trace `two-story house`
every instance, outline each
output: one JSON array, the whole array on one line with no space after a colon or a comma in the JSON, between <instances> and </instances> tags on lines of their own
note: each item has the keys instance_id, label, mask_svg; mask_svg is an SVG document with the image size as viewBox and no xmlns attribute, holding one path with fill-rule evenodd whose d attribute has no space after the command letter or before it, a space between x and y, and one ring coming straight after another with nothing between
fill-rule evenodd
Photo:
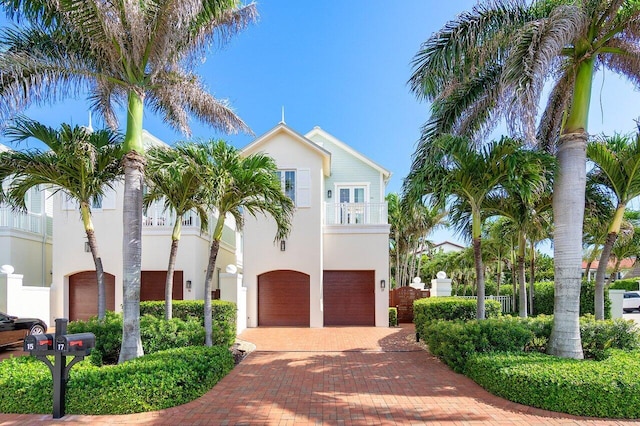
<instances>
[{"instance_id":1,"label":"two-story house","mask_svg":"<svg viewBox=\"0 0 640 426\"><path fill-rule=\"evenodd\" d=\"M265 326L308 326L351 325L388 326L388 300L389 266L387 206L385 202L385 188L391 173L317 126L303 136L282 122L241 150L245 156L261 151L275 159L283 189L296 205L291 233L285 240L274 242L276 224L270 217L246 215L244 229L244 285L247 289L247 323L248 327Z\"/></svg>"},{"instance_id":2,"label":"two-story house","mask_svg":"<svg viewBox=\"0 0 640 426\"><path fill-rule=\"evenodd\" d=\"M85 319L97 314L97 287L95 268L81 220L77 204L58 194L54 199L53 265L51 296L51 318ZM118 184L114 191L107 191L104 197L92 206L92 218L105 273L108 310L122 311L122 247L123 225L122 220L123 184ZM142 249L141 300L164 300L165 281L175 213L165 210L162 203L158 202L143 212ZM195 300L204 298L204 281L212 232L201 234L199 219L195 213L183 218L181 237L174 276L173 300ZM241 266L240 237L235 231L234 219L227 219L218 257L218 274L228 263ZM146 147L166 144L144 130L143 139ZM217 289L219 281L217 273L214 277L213 290Z\"/></svg>"}]
</instances>

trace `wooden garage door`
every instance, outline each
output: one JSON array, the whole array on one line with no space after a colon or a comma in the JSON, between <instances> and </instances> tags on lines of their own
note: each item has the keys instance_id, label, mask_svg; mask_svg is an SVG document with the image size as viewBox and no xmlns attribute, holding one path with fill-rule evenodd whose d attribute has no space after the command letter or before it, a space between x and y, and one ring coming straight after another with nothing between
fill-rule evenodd
<instances>
[{"instance_id":1,"label":"wooden garage door","mask_svg":"<svg viewBox=\"0 0 640 426\"><path fill-rule=\"evenodd\" d=\"M69 318L71 321L76 320L86 320L93 316L96 316L98 312L98 294L96 274L95 271L85 271L73 275L69 277ZM105 272L106 305L106 309L113 311L115 308L115 276Z\"/></svg>"},{"instance_id":2,"label":"wooden garage door","mask_svg":"<svg viewBox=\"0 0 640 426\"><path fill-rule=\"evenodd\" d=\"M323 281L324 326L334 325L371 326L375 325L375 271L325 271Z\"/></svg>"},{"instance_id":3,"label":"wooden garage door","mask_svg":"<svg viewBox=\"0 0 640 426\"><path fill-rule=\"evenodd\" d=\"M280 270L263 274L258 277L258 326L310 326L310 276L296 271Z\"/></svg>"},{"instance_id":4,"label":"wooden garage door","mask_svg":"<svg viewBox=\"0 0 640 426\"><path fill-rule=\"evenodd\" d=\"M152 301L165 300L165 291L166 271L141 271L141 280L140 301ZM183 271L174 271L174 276L172 298L174 300L183 300Z\"/></svg>"}]
</instances>

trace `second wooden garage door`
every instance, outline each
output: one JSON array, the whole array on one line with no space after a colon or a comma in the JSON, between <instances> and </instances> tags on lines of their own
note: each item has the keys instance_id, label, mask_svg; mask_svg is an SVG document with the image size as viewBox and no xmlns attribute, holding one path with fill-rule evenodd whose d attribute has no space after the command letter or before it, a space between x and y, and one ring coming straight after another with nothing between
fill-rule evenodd
<instances>
[{"instance_id":1,"label":"second wooden garage door","mask_svg":"<svg viewBox=\"0 0 640 426\"><path fill-rule=\"evenodd\" d=\"M95 271L85 271L69 276L69 320L86 320L98 314L98 295L96 273ZM115 309L115 276L107 273L104 273L106 297L106 309L112 311Z\"/></svg>"},{"instance_id":2,"label":"second wooden garage door","mask_svg":"<svg viewBox=\"0 0 640 426\"><path fill-rule=\"evenodd\" d=\"M258 326L301 326L308 327L310 323L310 276L296 271L286 270L279 270L263 274L258 277Z\"/></svg>"},{"instance_id":3,"label":"second wooden garage door","mask_svg":"<svg viewBox=\"0 0 640 426\"><path fill-rule=\"evenodd\" d=\"M324 326L334 325L375 326L375 271L330 271L324 270L323 289Z\"/></svg>"},{"instance_id":4,"label":"second wooden garage door","mask_svg":"<svg viewBox=\"0 0 640 426\"><path fill-rule=\"evenodd\" d=\"M141 278L140 301L154 301L165 300L165 295L166 271L141 271ZM172 299L175 300L183 300L183 271L179 270L174 272Z\"/></svg>"}]
</instances>

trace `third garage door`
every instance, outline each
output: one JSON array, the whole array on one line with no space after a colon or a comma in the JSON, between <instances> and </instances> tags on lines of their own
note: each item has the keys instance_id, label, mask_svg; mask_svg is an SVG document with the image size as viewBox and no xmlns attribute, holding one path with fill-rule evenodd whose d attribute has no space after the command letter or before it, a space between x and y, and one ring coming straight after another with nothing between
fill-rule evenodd
<instances>
[{"instance_id":1,"label":"third garage door","mask_svg":"<svg viewBox=\"0 0 640 426\"><path fill-rule=\"evenodd\" d=\"M330 271L324 270L323 289L324 326L334 325L375 326L375 271Z\"/></svg>"},{"instance_id":2,"label":"third garage door","mask_svg":"<svg viewBox=\"0 0 640 426\"><path fill-rule=\"evenodd\" d=\"M263 274L258 277L258 326L303 326L308 327L310 323L310 276L303 273L289 270L279 270Z\"/></svg>"}]
</instances>

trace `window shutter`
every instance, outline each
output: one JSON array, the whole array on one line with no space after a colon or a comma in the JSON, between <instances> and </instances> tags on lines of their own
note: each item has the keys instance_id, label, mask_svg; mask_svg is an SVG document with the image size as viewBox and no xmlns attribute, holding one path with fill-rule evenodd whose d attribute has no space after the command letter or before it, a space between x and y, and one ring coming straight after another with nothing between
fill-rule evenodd
<instances>
[{"instance_id":1,"label":"window shutter","mask_svg":"<svg viewBox=\"0 0 640 426\"><path fill-rule=\"evenodd\" d=\"M298 174L297 203L297 207L306 208L311 207L311 188L310 169L298 169Z\"/></svg>"},{"instance_id":2,"label":"window shutter","mask_svg":"<svg viewBox=\"0 0 640 426\"><path fill-rule=\"evenodd\" d=\"M102 199L102 210L115 210L116 208L116 194L114 189L108 188L106 190Z\"/></svg>"}]
</instances>

